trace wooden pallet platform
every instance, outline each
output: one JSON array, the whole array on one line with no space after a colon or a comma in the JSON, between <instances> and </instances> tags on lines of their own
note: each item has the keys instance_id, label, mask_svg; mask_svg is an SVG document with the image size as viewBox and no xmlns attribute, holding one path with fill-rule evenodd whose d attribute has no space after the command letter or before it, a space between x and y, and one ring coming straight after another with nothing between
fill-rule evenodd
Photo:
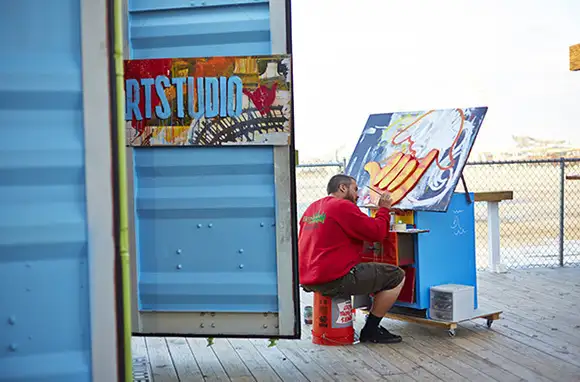
<instances>
[{"instance_id":1,"label":"wooden pallet platform","mask_svg":"<svg viewBox=\"0 0 580 382\"><path fill-rule=\"evenodd\" d=\"M412 316L403 314L391 313L387 313L384 317L389 319L425 325L433 327L442 328L448 331L449 335L453 337L455 336L455 331L461 323L478 319L485 319L487 327L491 328L493 321L500 319L500 315L503 311L498 311L482 309L479 309L475 311L473 316L468 319L456 322L442 321Z\"/></svg>"}]
</instances>

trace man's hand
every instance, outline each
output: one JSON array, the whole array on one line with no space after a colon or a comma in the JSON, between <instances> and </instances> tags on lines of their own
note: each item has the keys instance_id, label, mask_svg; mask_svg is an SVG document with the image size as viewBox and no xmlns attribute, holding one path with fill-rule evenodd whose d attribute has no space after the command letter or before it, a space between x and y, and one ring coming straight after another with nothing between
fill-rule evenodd
<instances>
[{"instance_id":1,"label":"man's hand","mask_svg":"<svg viewBox=\"0 0 580 382\"><path fill-rule=\"evenodd\" d=\"M391 195L389 192L385 191L380 197L378 202L378 206L384 208L390 209L392 204L392 200Z\"/></svg>"}]
</instances>

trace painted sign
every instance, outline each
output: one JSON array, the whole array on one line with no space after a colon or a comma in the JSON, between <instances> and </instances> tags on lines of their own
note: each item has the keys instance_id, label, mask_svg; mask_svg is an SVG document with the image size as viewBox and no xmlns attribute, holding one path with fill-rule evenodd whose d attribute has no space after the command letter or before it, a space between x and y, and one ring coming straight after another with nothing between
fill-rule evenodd
<instances>
[{"instance_id":1,"label":"painted sign","mask_svg":"<svg viewBox=\"0 0 580 382\"><path fill-rule=\"evenodd\" d=\"M453 109L377 114L369 117L345 171L357 180L360 191L359 200L364 205L375 204L381 192L388 191L392 194L393 205L400 209L438 211L446 211L486 113L487 107Z\"/></svg>"},{"instance_id":2,"label":"painted sign","mask_svg":"<svg viewBox=\"0 0 580 382\"><path fill-rule=\"evenodd\" d=\"M267 56L194 58L137 60L125 60L125 119L127 123L127 141L130 146L147 146L164 145L173 146L196 145L256 144L289 145L291 109L290 57L286 55Z\"/></svg>"}]
</instances>

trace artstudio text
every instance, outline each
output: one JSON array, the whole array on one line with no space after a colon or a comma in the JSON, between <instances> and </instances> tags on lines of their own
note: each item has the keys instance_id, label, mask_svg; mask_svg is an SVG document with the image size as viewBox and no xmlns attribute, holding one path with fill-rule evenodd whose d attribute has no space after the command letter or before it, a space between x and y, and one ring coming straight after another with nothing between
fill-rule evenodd
<instances>
[{"instance_id":1,"label":"artstudio text","mask_svg":"<svg viewBox=\"0 0 580 382\"><path fill-rule=\"evenodd\" d=\"M243 84L241 78L237 76L225 77L174 77L170 79L168 76L160 75L154 78L126 79L126 106L125 121L151 119L154 111L156 117L161 120L170 119L173 111L165 91L167 89L171 89L175 95L176 114L178 118L186 118L186 113L193 119L220 117L236 117L242 114ZM152 94L154 90L159 100L159 104L153 107L152 102ZM187 91L183 92L186 84ZM140 99L143 93L143 100Z\"/></svg>"}]
</instances>

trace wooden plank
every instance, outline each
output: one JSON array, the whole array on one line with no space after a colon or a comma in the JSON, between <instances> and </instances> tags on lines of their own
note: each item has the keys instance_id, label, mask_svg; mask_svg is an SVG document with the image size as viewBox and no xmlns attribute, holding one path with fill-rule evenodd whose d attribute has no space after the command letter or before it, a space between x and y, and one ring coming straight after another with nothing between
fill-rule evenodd
<instances>
[{"instance_id":1,"label":"wooden plank","mask_svg":"<svg viewBox=\"0 0 580 382\"><path fill-rule=\"evenodd\" d=\"M229 339L230 343L239 356L250 371L257 381L270 382L277 382L282 381L279 377L249 340L243 339Z\"/></svg>"},{"instance_id":2,"label":"wooden plank","mask_svg":"<svg viewBox=\"0 0 580 382\"><path fill-rule=\"evenodd\" d=\"M141 357L148 358L147 348L145 340L145 337L132 337L132 354L133 358L138 358L136 357L143 358Z\"/></svg>"},{"instance_id":3,"label":"wooden plank","mask_svg":"<svg viewBox=\"0 0 580 382\"><path fill-rule=\"evenodd\" d=\"M517 350L505 345L500 339L495 339L488 336L481 332L473 332L467 327L462 327L470 334L464 337L470 342L478 346L485 351L492 353L495 352L511 360L522 368L532 371L533 375L539 376L539 379L546 379L552 381L560 381L555 368L548 363L530 356L526 356ZM528 380L536 381L535 377Z\"/></svg>"},{"instance_id":4,"label":"wooden plank","mask_svg":"<svg viewBox=\"0 0 580 382\"><path fill-rule=\"evenodd\" d=\"M231 382L251 382L256 380L237 353L230 344L227 339L217 338L211 348L219 360Z\"/></svg>"},{"instance_id":5,"label":"wooden plank","mask_svg":"<svg viewBox=\"0 0 580 382\"><path fill-rule=\"evenodd\" d=\"M220 382L229 382L230 380L217 357L209 345L207 347L207 340L199 338L186 338L187 342L198 363L200 369L203 375L205 381Z\"/></svg>"},{"instance_id":6,"label":"wooden plank","mask_svg":"<svg viewBox=\"0 0 580 382\"><path fill-rule=\"evenodd\" d=\"M507 275L494 275L479 279L481 285L491 290L491 295L501 293L508 292L520 294L521 297L528 298L540 304L539 307L547 307L564 312L575 311L580 313L580 293L574 289L578 287L560 286L556 286L549 280L545 280L540 276L535 276L531 282L529 278L521 278Z\"/></svg>"},{"instance_id":7,"label":"wooden plank","mask_svg":"<svg viewBox=\"0 0 580 382\"><path fill-rule=\"evenodd\" d=\"M455 329L457 328L459 322L453 322L439 321L425 318L409 316L410 315L391 313L387 313L384 317L388 319L407 322L435 327L437 327L448 330ZM467 320L483 319L487 319L498 320L502 311L500 310L491 311L487 310L480 310L475 312L476 313L473 317Z\"/></svg>"},{"instance_id":8,"label":"wooden plank","mask_svg":"<svg viewBox=\"0 0 580 382\"><path fill-rule=\"evenodd\" d=\"M173 364L165 338L159 337L146 337L146 343L152 370L152 374L154 382L174 382L178 380L177 374Z\"/></svg>"},{"instance_id":9,"label":"wooden plank","mask_svg":"<svg viewBox=\"0 0 580 382\"><path fill-rule=\"evenodd\" d=\"M501 288L487 281L480 280L479 283L482 288L488 288L497 290L492 296L497 296L501 293L506 308L535 312L542 315L557 317L560 321L569 325L574 325L578 323L577 318L570 314L570 311L560 307L557 303L552 302L547 296L541 296L537 294L531 293L525 289L521 290L515 285L508 288L505 287ZM575 307L573 311L578 311Z\"/></svg>"},{"instance_id":10,"label":"wooden plank","mask_svg":"<svg viewBox=\"0 0 580 382\"><path fill-rule=\"evenodd\" d=\"M576 71L580 70L580 44L578 44L570 46L570 70L572 71Z\"/></svg>"},{"instance_id":11,"label":"wooden plank","mask_svg":"<svg viewBox=\"0 0 580 382\"><path fill-rule=\"evenodd\" d=\"M569 364L546 353L536 349L509 337L483 327L469 322L461 325L461 329L469 330L471 333L470 339L481 339L485 341L481 342L489 349L501 349L502 353L510 354L516 362L537 372L545 377L554 381L574 381L579 374L575 366Z\"/></svg>"},{"instance_id":12,"label":"wooden plank","mask_svg":"<svg viewBox=\"0 0 580 382\"><path fill-rule=\"evenodd\" d=\"M479 378L486 381L491 380L495 380L505 382L518 382L522 379L513 374L510 370L504 369L497 365L492 366L478 355L467 351L463 351L448 338L444 338L440 336L434 338L426 342L431 346L434 351L438 351L439 356L442 356L441 363L465 377L470 381L475 381ZM426 349L424 346L422 349ZM458 334L463 335L464 333Z\"/></svg>"},{"instance_id":13,"label":"wooden plank","mask_svg":"<svg viewBox=\"0 0 580 382\"><path fill-rule=\"evenodd\" d=\"M401 380L413 381L413 379L407 375L391 362L372 351L366 346L360 344L350 347L346 347L342 350L354 359L358 359L361 363L360 367L363 368L367 367L373 369L377 373L385 380L403 381Z\"/></svg>"},{"instance_id":14,"label":"wooden plank","mask_svg":"<svg viewBox=\"0 0 580 382\"><path fill-rule=\"evenodd\" d=\"M520 365L509 358L506 357L491 350L486 349L478 345L474 342L470 340L469 336L461 334L452 341L457 346L463 349L463 351L467 351L480 357L488 363L490 367L498 367L511 372L527 381L549 382L550 380L539 375L533 371L525 367Z\"/></svg>"},{"instance_id":15,"label":"wooden plank","mask_svg":"<svg viewBox=\"0 0 580 382\"><path fill-rule=\"evenodd\" d=\"M364 344L370 351L375 352L383 358L392 362L406 375L416 381L443 381L443 379L433 374L424 367L410 360L396 350L396 346L390 346L370 344Z\"/></svg>"},{"instance_id":16,"label":"wooden plank","mask_svg":"<svg viewBox=\"0 0 580 382\"><path fill-rule=\"evenodd\" d=\"M279 350L301 371L308 380L313 381L333 381L336 379L326 371L323 366L318 364L315 358L310 354L299 347L296 341L281 341L278 346Z\"/></svg>"},{"instance_id":17,"label":"wooden plank","mask_svg":"<svg viewBox=\"0 0 580 382\"><path fill-rule=\"evenodd\" d=\"M276 347L268 347L268 340L251 340L252 343L268 363L277 373L283 381L309 381L294 364Z\"/></svg>"},{"instance_id":18,"label":"wooden plank","mask_svg":"<svg viewBox=\"0 0 580 382\"><path fill-rule=\"evenodd\" d=\"M537 269L525 271L514 271L502 275L482 273L478 275L480 305L491 308L491 312L505 310L500 320L488 330L483 319L459 324L454 338L448 337L445 326L435 327L403 321L384 319L382 325L403 336L403 343L391 345L360 344L341 347L326 347L312 344L310 334L311 326L303 325L303 339L298 341L281 340L276 347L267 348L268 340L222 340L218 339L213 347L207 347L205 339L196 339L200 349L195 348L189 362L195 371L198 362L201 374L209 373L207 380L245 379L261 381L395 381L513 381L526 380L543 382L580 380L580 336L578 298L580 294L577 290L580 285L580 269ZM184 381L184 362L178 360L178 355L187 354L173 349L172 339L166 339L179 378ZM133 341L134 355L146 353L145 342L137 337ZM151 350L149 356L153 360L160 357L154 364L161 365L168 352L157 355ZM312 305L312 294L303 293L300 305ZM354 325L358 333L364 322L359 309Z\"/></svg>"},{"instance_id":19,"label":"wooden plank","mask_svg":"<svg viewBox=\"0 0 580 382\"><path fill-rule=\"evenodd\" d=\"M143 379L147 378L152 379L152 375L150 362L145 341L145 337L133 337L131 345L132 349L133 367L133 373L134 379L143 378Z\"/></svg>"},{"instance_id":20,"label":"wooden plank","mask_svg":"<svg viewBox=\"0 0 580 382\"><path fill-rule=\"evenodd\" d=\"M167 343L172 360L180 382L194 382L203 380L203 375L191 350L185 338L167 338Z\"/></svg>"},{"instance_id":21,"label":"wooden plank","mask_svg":"<svg viewBox=\"0 0 580 382\"><path fill-rule=\"evenodd\" d=\"M491 192L474 192L474 201L479 202L498 202L508 200L513 200L513 191L495 191Z\"/></svg>"},{"instance_id":22,"label":"wooden plank","mask_svg":"<svg viewBox=\"0 0 580 382\"><path fill-rule=\"evenodd\" d=\"M562 344L564 347L567 343L576 347L580 344L580 338L572 332L577 329L572 328L568 333L562 330L558 325L554 325L552 321L545 322L546 320L538 319L525 313L508 311L502 318L509 326L521 332L520 326L524 331L531 330L535 331L534 335L535 335L539 338L547 337L546 340L552 342ZM480 297L480 301L484 302L487 306L494 306L495 302L487 299L486 297ZM496 324L503 325L504 321Z\"/></svg>"},{"instance_id":23,"label":"wooden plank","mask_svg":"<svg viewBox=\"0 0 580 382\"><path fill-rule=\"evenodd\" d=\"M450 339L445 332L437 328L426 326L420 326L403 322L398 322L391 326L395 331L405 333L404 340L415 352L422 353L441 364L445 368L442 370L452 370L457 376L444 375L438 373L437 376L445 380L487 381L491 380L506 381L521 381L508 370L504 370L497 366L490 364L477 355L461 350L454 345L454 339ZM405 327L412 331L412 335L407 335ZM465 332L461 333L457 334L465 336Z\"/></svg>"},{"instance_id":24,"label":"wooden plank","mask_svg":"<svg viewBox=\"0 0 580 382\"><path fill-rule=\"evenodd\" d=\"M442 363L443 359L437 349L434 353L428 354L425 352L419 351L414 347L411 344L415 342L414 337L407 337L404 342L393 347L394 350L410 361L423 368L430 373L436 376L440 379L447 382L456 381L466 381L470 380L461 376L457 371L450 368ZM472 378L471 381L477 382L480 381L485 381L485 379L476 377L475 372L471 374Z\"/></svg>"},{"instance_id":25,"label":"wooden plank","mask_svg":"<svg viewBox=\"0 0 580 382\"><path fill-rule=\"evenodd\" d=\"M566 175L566 180L580 180L580 175Z\"/></svg>"}]
</instances>

